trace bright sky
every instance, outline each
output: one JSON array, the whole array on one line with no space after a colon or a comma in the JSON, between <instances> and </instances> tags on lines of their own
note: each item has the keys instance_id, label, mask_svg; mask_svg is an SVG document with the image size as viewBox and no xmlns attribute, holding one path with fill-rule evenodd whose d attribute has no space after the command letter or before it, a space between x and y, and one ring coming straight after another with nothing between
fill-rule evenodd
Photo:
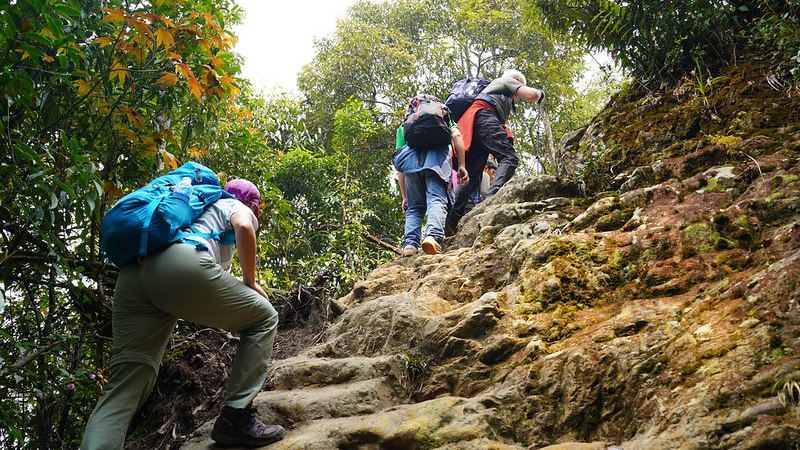
<instances>
[{"instance_id":1,"label":"bright sky","mask_svg":"<svg viewBox=\"0 0 800 450\"><path fill-rule=\"evenodd\" d=\"M310 62L314 56L313 39L326 36L335 30L336 22L356 0L236 0L245 10L244 23L233 29L239 40L235 50L245 58L241 74L246 78L250 79L255 89L270 92L280 89L285 90L296 90L295 78L302 67Z\"/></svg>"}]
</instances>

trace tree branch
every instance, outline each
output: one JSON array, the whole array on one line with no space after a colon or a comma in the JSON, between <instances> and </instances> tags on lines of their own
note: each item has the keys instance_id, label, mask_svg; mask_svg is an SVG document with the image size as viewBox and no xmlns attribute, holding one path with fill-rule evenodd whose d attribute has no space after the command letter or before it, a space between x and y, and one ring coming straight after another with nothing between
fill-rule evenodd
<instances>
[{"instance_id":1,"label":"tree branch","mask_svg":"<svg viewBox=\"0 0 800 450\"><path fill-rule=\"evenodd\" d=\"M37 349L33 352L24 356L24 357L12 364L3 368L0 372L0 376L5 376L10 373L11 370L16 370L20 369L24 367L36 359L40 355L45 352L51 349L60 343L60 341L56 341L45 346Z\"/></svg>"}]
</instances>

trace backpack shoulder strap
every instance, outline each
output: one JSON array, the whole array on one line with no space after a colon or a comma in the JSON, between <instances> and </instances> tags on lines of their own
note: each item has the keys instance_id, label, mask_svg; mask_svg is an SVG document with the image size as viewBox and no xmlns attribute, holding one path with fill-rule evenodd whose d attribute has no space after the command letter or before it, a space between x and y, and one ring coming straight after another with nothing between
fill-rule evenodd
<instances>
[{"instance_id":1,"label":"backpack shoulder strap","mask_svg":"<svg viewBox=\"0 0 800 450\"><path fill-rule=\"evenodd\" d=\"M148 205L146 211L142 229L138 257L139 263L143 262L143 259L147 253L147 248L149 232L149 227L158 205L171 193L167 191L152 199Z\"/></svg>"}]
</instances>

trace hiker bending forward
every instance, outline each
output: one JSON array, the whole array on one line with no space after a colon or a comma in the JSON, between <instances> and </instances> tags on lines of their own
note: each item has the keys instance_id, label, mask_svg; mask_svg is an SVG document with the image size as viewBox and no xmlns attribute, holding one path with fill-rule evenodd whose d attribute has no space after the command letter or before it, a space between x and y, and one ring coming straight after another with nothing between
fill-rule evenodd
<instances>
[{"instance_id":1,"label":"hiker bending forward","mask_svg":"<svg viewBox=\"0 0 800 450\"><path fill-rule=\"evenodd\" d=\"M398 172L398 180L402 198L402 208L406 215L405 219L404 236L401 244L403 256L411 256L416 254L420 247L422 222L427 212L427 222L425 228L425 236L421 245L423 252L427 254L437 254L441 252L445 221L450 200L449 186L452 172L451 145L456 152L459 163L457 175L460 183L467 184L469 180L465 166L464 150L461 135L457 126L450 118L448 113L446 118L449 122L451 144L422 149L416 149L406 145L403 126L399 126L396 137L396 149L393 162Z\"/></svg>"},{"instance_id":2,"label":"hiker bending forward","mask_svg":"<svg viewBox=\"0 0 800 450\"><path fill-rule=\"evenodd\" d=\"M489 155L493 155L497 162L497 169L487 193L487 197L494 194L513 177L519 162L513 143L513 136L510 130L505 124L514 106L514 100L520 98L529 102L540 102L544 97L544 91L526 86L526 80L523 74L517 70L507 70L502 76L490 82L457 122L462 134L466 156L466 168L471 180L480 180ZM448 229L454 230L466 210L467 203L473 191L478 188L479 183L473 183L458 186L455 190L455 198L453 207L447 219Z\"/></svg>"},{"instance_id":3,"label":"hiker bending forward","mask_svg":"<svg viewBox=\"0 0 800 450\"><path fill-rule=\"evenodd\" d=\"M261 446L281 439L284 433L283 427L263 425L256 417L252 401L261 389L266 377L278 322L278 315L255 278L257 216L260 196L256 187L248 181L239 179L228 182L224 189L237 198L222 198L206 209L193 224L196 231L184 230L188 233L234 230L236 246L198 236L187 236L201 245L175 243L158 253L149 256L144 264L129 264L119 272L113 299L113 341L109 380L104 393L90 417L80 449L122 449L129 424L136 410L144 403L154 386L161 361L178 317L206 326L220 328L241 334L224 395L224 407L213 428L212 439L224 445ZM232 260L234 248L237 249L243 276L243 283L226 271Z\"/></svg>"}]
</instances>

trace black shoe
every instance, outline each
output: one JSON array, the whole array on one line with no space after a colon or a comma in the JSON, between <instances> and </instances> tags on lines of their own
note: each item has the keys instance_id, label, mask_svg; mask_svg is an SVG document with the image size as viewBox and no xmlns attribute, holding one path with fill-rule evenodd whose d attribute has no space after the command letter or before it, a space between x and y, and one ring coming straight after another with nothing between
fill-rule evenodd
<instances>
[{"instance_id":1,"label":"black shoe","mask_svg":"<svg viewBox=\"0 0 800 450\"><path fill-rule=\"evenodd\" d=\"M256 418L257 409L251 406L245 408L237 409L225 406L215 423L211 433L211 438L220 445L227 446L237 446L258 447L267 445L282 439L284 435L284 428L278 425L266 425Z\"/></svg>"}]
</instances>

